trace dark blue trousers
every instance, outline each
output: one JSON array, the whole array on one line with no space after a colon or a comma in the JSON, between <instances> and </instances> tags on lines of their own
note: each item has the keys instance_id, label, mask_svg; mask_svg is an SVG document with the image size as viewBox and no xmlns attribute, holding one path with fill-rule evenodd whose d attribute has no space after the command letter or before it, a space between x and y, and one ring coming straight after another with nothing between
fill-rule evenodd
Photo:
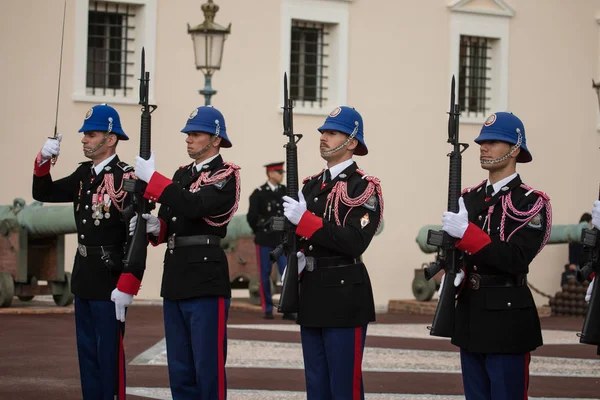
<instances>
[{"instance_id":1,"label":"dark blue trousers","mask_svg":"<svg viewBox=\"0 0 600 400\"><path fill-rule=\"evenodd\" d=\"M313 328L301 327L301 335L305 372L307 395L307 400L364 400L364 391L362 379L362 360L367 329L367 325L359 327L345 328Z\"/></svg>"},{"instance_id":2,"label":"dark blue trousers","mask_svg":"<svg viewBox=\"0 0 600 400\"><path fill-rule=\"evenodd\" d=\"M466 400L515 400L528 399L530 353L518 354L489 354L473 353L460 349L463 382Z\"/></svg>"},{"instance_id":3,"label":"dark blue trousers","mask_svg":"<svg viewBox=\"0 0 600 400\"><path fill-rule=\"evenodd\" d=\"M270 260L269 253L275 249L272 247L256 245L259 265L260 285L261 304L264 312L272 312L273 308L273 303L271 289L270 278L273 264ZM283 274L287 261L286 255L282 254L277 261L277 263L280 275Z\"/></svg>"},{"instance_id":4,"label":"dark blue trousers","mask_svg":"<svg viewBox=\"0 0 600 400\"><path fill-rule=\"evenodd\" d=\"M75 313L76 335L83 400L113 400L118 388L123 394L125 386L125 368L124 355L122 349L122 339L119 335L117 323L121 325L120 330L124 333L124 325L116 320L115 307L113 301L105 301L89 300L75 297ZM117 359L121 355L120 369ZM120 387L117 386L117 377L119 373L119 381Z\"/></svg>"},{"instance_id":5,"label":"dark blue trousers","mask_svg":"<svg viewBox=\"0 0 600 400\"><path fill-rule=\"evenodd\" d=\"M173 400L224 400L226 396L226 380L225 367L227 351L227 341L226 328L230 299L219 297L202 297L187 300L171 301L165 299L163 307L169 378Z\"/></svg>"}]
</instances>

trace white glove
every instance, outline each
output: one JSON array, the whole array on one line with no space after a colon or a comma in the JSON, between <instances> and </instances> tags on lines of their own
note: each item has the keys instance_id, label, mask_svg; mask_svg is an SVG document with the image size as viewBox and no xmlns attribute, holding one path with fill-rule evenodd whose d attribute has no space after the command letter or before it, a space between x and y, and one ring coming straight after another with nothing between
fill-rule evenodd
<instances>
[{"instance_id":1,"label":"white glove","mask_svg":"<svg viewBox=\"0 0 600 400\"><path fill-rule=\"evenodd\" d=\"M284 202L283 206L284 208L284 215L292 224L297 225L305 212L307 211L307 205L304 197L301 191L298 192L299 202L289 196L285 196L282 198Z\"/></svg>"},{"instance_id":2,"label":"white glove","mask_svg":"<svg viewBox=\"0 0 600 400\"><path fill-rule=\"evenodd\" d=\"M461 239L468 227L469 222L468 219L468 213L464 203L464 199L461 197L458 202L459 204L459 212L455 213L447 211L443 213L442 222L442 229L448 233L451 236L455 238Z\"/></svg>"},{"instance_id":3,"label":"white glove","mask_svg":"<svg viewBox=\"0 0 600 400\"><path fill-rule=\"evenodd\" d=\"M155 171L155 161L154 152L152 152L150 158L146 160L138 156L136 158L135 175L141 180L147 183L149 182L151 178Z\"/></svg>"},{"instance_id":4,"label":"white glove","mask_svg":"<svg viewBox=\"0 0 600 400\"><path fill-rule=\"evenodd\" d=\"M587 289L585 297L585 301L589 303L589 302L591 298L595 277L590 283Z\"/></svg>"},{"instance_id":5,"label":"white glove","mask_svg":"<svg viewBox=\"0 0 600 400\"><path fill-rule=\"evenodd\" d=\"M58 134L57 138L51 138L47 139L44 145L41 150L42 160L48 160L54 156L58 156L60 152L60 143L62 139L62 134Z\"/></svg>"},{"instance_id":6,"label":"white glove","mask_svg":"<svg viewBox=\"0 0 600 400\"><path fill-rule=\"evenodd\" d=\"M133 295L128 294L120 291L116 288L111 292L111 300L115 303L116 319L122 322L125 322L125 314L126 308L132 303L133 299Z\"/></svg>"},{"instance_id":7,"label":"white glove","mask_svg":"<svg viewBox=\"0 0 600 400\"><path fill-rule=\"evenodd\" d=\"M152 234L158 236L160 232L160 223L159 219L155 216L151 214L142 214L142 218L146 220L146 234ZM130 235L133 235L137 224L137 213L130 219L129 229Z\"/></svg>"},{"instance_id":8,"label":"white glove","mask_svg":"<svg viewBox=\"0 0 600 400\"><path fill-rule=\"evenodd\" d=\"M296 253L298 260L298 277L304 269L306 265L306 257L303 252L299 251ZM286 265L282 274L281 281L283 282L285 278L285 275L287 270L287 266Z\"/></svg>"},{"instance_id":9,"label":"white glove","mask_svg":"<svg viewBox=\"0 0 600 400\"><path fill-rule=\"evenodd\" d=\"M454 285L455 287L459 287L465 276L465 272L461 269L456 275L454 281ZM438 290L438 296L441 295L441 294L445 280L445 275L447 274L444 274L441 279L440 284L440 286Z\"/></svg>"},{"instance_id":10,"label":"white glove","mask_svg":"<svg viewBox=\"0 0 600 400\"><path fill-rule=\"evenodd\" d=\"M592 223L595 228L600 229L600 201L596 200L594 203L592 210Z\"/></svg>"}]
</instances>

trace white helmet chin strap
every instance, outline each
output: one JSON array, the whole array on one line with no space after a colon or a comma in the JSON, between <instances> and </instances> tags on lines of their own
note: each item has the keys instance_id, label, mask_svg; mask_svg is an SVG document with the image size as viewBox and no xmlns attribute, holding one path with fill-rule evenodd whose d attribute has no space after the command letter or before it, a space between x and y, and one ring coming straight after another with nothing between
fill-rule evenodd
<instances>
[{"instance_id":1,"label":"white helmet chin strap","mask_svg":"<svg viewBox=\"0 0 600 400\"><path fill-rule=\"evenodd\" d=\"M515 151L521 147L522 141L522 134L519 128L517 128L516 131L518 135L517 143L511 147L510 151L505 155L501 157L491 160L480 160L480 164L491 165L496 164L502 162L510 157Z\"/></svg>"},{"instance_id":2,"label":"white helmet chin strap","mask_svg":"<svg viewBox=\"0 0 600 400\"><path fill-rule=\"evenodd\" d=\"M359 127L359 122L355 120L355 126L352 132L344 142L338 146L333 149L325 151L321 150L321 155L324 156L329 156L337 152L348 145L351 140L355 137L358 131Z\"/></svg>"}]
</instances>

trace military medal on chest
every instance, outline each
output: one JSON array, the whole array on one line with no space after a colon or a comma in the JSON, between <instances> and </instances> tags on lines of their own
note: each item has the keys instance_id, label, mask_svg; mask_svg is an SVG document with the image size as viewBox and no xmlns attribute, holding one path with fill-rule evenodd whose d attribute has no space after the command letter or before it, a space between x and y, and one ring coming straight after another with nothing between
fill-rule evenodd
<instances>
[{"instance_id":1,"label":"military medal on chest","mask_svg":"<svg viewBox=\"0 0 600 400\"><path fill-rule=\"evenodd\" d=\"M105 218L107 219L111 217L110 210L110 206L112 202L109 193L99 194L97 193L92 195L92 217L94 220L94 225L99 226L101 220Z\"/></svg>"}]
</instances>

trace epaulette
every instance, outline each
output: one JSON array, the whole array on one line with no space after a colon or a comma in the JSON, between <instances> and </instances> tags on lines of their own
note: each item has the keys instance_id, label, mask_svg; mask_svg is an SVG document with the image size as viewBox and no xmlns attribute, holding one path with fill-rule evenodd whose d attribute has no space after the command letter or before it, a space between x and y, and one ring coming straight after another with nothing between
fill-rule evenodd
<instances>
[{"instance_id":1,"label":"epaulette","mask_svg":"<svg viewBox=\"0 0 600 400\"><path fill-rule=\"evenodd\" d=\"M479 188L483 186L487 181L486 179L479 184L475 186L466 188L462 190L461 195L463 195Z\"/></svg>"},{"instance_id":2,"label":"epaulette","mask_svg":"<svg viewBox=\"0 0 600 400\"><path fill-rule=\"evenodd\" d=\"M536 194L537 196L542 197L545 201L549 201L550 199L548 195L544 192L539 190L534 189L524 184L521 184L521 188L522 188L528 191L525 193L525 197L526 197L532 193Z\"/></svg>"},{"instance_id":3,"label":"epaulette","mask_svg":"<svg viewBox=\"0 0 600 400\"><path fill-rule=\"evenodd\" d=\"M357 169L356 171L360 176L361 174L361 179L363 179L369 182L373 182L375 185L379 186L380 184L380 179L374 176L370 175L363 170L359 169Z\"/></svg>"},{"instance_id":4,"label":"epaulette","mask_svg":"<svg viewBox=\"0 0 600 400\"><path fill-rule=\"evenodd\" d=\"M92 161L83 161L79 163L80 165L85 166L83 165L87 165L91 166L92 165Z\"/></svg>"},{"instance_id":5,"label":"epaulette","mask_svg":"<svg viewBox=\"0 0 600 400\"><path fill-rule=\"evenodd\" d=\"M134 170L134 167L122 161L117 162L117 164L118 167L124 171L122 172L128 172Z\"/></svg>"},{"instance_id":6,"label":"epaulette","mask_svg":"<svg viewBox=\"0 0 600 400\"><path fill-rule=\"evenodd\" d=\"M188 169L192 167L194 163L192 161L192 163L185 165L179 166L178 170L179 169L186 168L188 168Z\"/></svg>"},{"instance_id":7,"label":"epaulette","mask_svg":"<svg viewBox=\"0 0 600 400\"><path fill-rule=\"evenodd\" d=\"M323 169L318 173L314 175L310 176L307 177L303 179L302 183L305 184L309 181L313 179L314 178L319 177L324 173L325 169Z\"/></svg>"}]
</instances>

